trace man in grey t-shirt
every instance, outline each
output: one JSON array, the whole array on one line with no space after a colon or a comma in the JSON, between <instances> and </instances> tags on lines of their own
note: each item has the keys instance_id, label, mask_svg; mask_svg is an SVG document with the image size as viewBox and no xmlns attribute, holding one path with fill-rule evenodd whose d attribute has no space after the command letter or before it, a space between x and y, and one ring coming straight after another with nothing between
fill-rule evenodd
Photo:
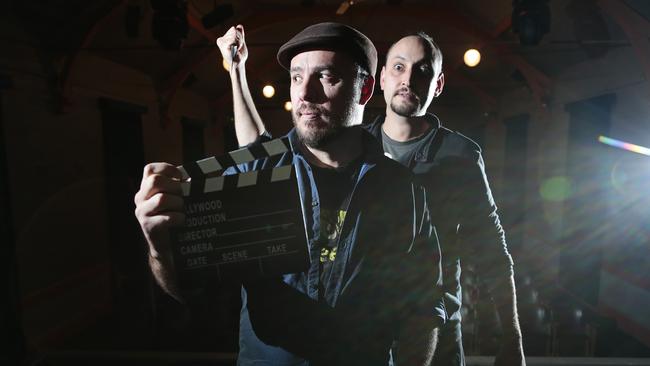
<instances>
[{"instance_id":1,"label":"man in grey t-shirt","mask_svg":"<svg viewBox=\"0 0 650 366\"><path fill-rule=\"evenodd\" d=\"M438 231L443 257L443 277L448 315L450 320L441 328L439 346L433 362L437 365L465 365L460 323L461 293L460 281L461 261L475 264L479 277L486 283L499 312L503 333L500 350L494 365L525 365L521 335L517 312L513 265L486 176L480 147L463 135L443 127L436 116L426 113L433 99L441 93L444 85L444 75L442 71L442 52L429 35L419 32L401 38L389 48L385 65L381 71L380 81L386 103L386 113L365 127L378 139L382 141L385 153L409 168L415 173L416 178L427 190L432 219ZM241 146L252 143L267 131L252 101L245 79L231 78L235 100L235 123L238 141ZM248 56L242 33L233 28L220 39L222 54L228 55L230 43L238 44L238 59L244 59Z\"/></svg>"}]
</instances>

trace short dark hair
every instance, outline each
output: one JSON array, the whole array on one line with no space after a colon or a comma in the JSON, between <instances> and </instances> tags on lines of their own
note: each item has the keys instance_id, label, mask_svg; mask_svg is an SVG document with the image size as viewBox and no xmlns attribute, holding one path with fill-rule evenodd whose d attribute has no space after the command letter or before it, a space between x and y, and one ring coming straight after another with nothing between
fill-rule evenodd
<instances>
[{"instance_id":1,"label":"short dark hair","mask_svg":"<svg viewBox=\"0 0 650 366\"><path fill-rule=\"evenodd\" d=\"M432 57L434 71L439 73L442 72L443 55L441 49L433 39L433 38L423 31L418 31L412 32L405 33L394 42L390 46L386 54L386 58L384 61L384 65L386 64L388 55L393 47L401 40L407 37L417 37L423 41L425 47Z\"/></svg>"}]
</instances>

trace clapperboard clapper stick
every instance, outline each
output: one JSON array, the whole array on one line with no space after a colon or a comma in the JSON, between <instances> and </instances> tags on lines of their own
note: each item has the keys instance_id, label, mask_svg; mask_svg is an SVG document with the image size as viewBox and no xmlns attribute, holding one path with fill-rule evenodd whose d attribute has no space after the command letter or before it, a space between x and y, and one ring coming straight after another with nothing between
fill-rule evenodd
<instances>
[{"instance_id":1,"label":"clapperboard clapper stick","mask_svg":"<svg viewBox=\"0 0 650 366\"><path fill-rule=\"evenodd\" d=\"M293 164L234 175L220 175L224 170L232 166L290 151L290 143L286 137L269 141L250 148L242 148L218 157L211 157L179 166L184 175L182 184L186 218L185 225L172 231L172 248L176 269L181 287L186 288L198 287L214 281L236 281L281 275L305 270L309 264L306 232Z\"/></svg>"}]
</instances>

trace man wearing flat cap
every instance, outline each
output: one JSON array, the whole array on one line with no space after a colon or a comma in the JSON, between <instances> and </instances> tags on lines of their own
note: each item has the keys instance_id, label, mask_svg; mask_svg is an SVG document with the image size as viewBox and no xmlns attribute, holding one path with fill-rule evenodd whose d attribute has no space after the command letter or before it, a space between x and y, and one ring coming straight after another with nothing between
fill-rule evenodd
<instances>
[{"instance_id":1,"label":"man wearing flat cap","mask_svg":"<svg viewBox=\"0 0 650 366\"><path fill-rule=\"evenodd\" d=\"M351 27L335 23L322 23L306 28L281 47L278 53L278 62L290 72L293 128L288 135L293 151L274 157L261 159L229 170L228 174L294 164L308 237L310 265L305 272L288 274L281 278L243 283L238 365L388 365L390 346L397 340L401 341L396 360L404 365L427 365L433 352L436 329L446 318L439 288L431 285L440 280L439 249L433 227L426 222L423 192L413 186L410 171L384 156L381 146L366 132L358 126L366 103L372 94L377 63L376 49L367 37ZM153 163L146 166L141 189L136 196L136 214L149 244L151 268L158 282L169 294L182 301L184 295L178 290L169 250L169 228L184 222L178 169L166 163Z\"/></svg>"},{"instance_id":2,"label":"man wearing flat cap","mask_svg":"<svg viewBox=\"0 0 650 366\"><path fill-rule=\"evenodd\" d=\"M422 32L404 35L389 47L386 58L386 65L381 70L380 82L386 104L386 112L364 127L383 145L385 153L414 172L416 181L426 187L431 216L442 248L445 302L448 319L440 330L440 339L433 363L443 365L465 365L461 333L461 263L473 265L486 285L498 311L503 333L500 350L495 359L495 365L525 365L517 311L512 259L507 248L504 234L486 176L480 147L464 136L443 126L435 115L427 112L432 100L441 93L444 83L442 68L442 52L430 36ZM231 75L235 108L235 125L239 145L245 145L269 134L257 113L246 84L245 69L247 50L242 26L237 26L229 30L216 41L225 58L230 58L226 51L232 43L239 46L234 60Z\"/></svg>"}]
</instances>

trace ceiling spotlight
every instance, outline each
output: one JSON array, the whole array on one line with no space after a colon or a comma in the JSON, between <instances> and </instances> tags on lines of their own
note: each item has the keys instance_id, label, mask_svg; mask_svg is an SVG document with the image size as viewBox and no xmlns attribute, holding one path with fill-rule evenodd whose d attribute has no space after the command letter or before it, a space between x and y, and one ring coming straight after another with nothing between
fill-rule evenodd
<instances>
[{"instance_id":1,"label":"ceiling spotlight","mask_svg":"<svg viewBox=\"0 0 650 366\"><path fill-rule=\"evenodd\" d=\"M284 104L284 109L287 111L291 111L292 109L292 105L291 101L286 101Z\"/></svg>"},{"instance_id":2,"label":"ceiling spotlight","mask_svg":"<svg viewBox=\"0 0 650 366\"><path fill-rule=\"evenodd\" d=\"M481 55L479 51L475 49L468 49L464 54L463 59L465 64L469 67L474 67L478 65L480 63L481 59Z\"/></svg>"},{"instance_id":3,"label":"ceiling spotlight","mask_svg":"<svg viewBox=\"0 0 650 366\"><path fill-rule=\"evenodd\" d=\"M267 98L271 98L275 95L275 91L274 87L270 85L267 85L263 87L262 94Z\"/></svg>"},{"instance_id":4,"label":"ceiling spotlight","mask_svg":"<svg viewBox=\"0 0 650 366\"><path fill-rule=\"evenodd\" d=\"M222 23L226 20L234 15L234 10L232 4L222 4L224 5L215 6L213 10L209 13L202 17L202 23L205 29L209 29L213 28Z\"/></svg>"},{"instance_id":5,"label":"ceiling spotlight","mask_svg":"<svg viewBox=\"0 0 650 366\"><path fill-rule=\"evenodd\" d=\"M544 35L549 32L551 20L550 19L551 15L548 0L513 0L512 25L513 32L519 34L520 43L527 46L539 44Z\"/></svg>"}]
</instances>

